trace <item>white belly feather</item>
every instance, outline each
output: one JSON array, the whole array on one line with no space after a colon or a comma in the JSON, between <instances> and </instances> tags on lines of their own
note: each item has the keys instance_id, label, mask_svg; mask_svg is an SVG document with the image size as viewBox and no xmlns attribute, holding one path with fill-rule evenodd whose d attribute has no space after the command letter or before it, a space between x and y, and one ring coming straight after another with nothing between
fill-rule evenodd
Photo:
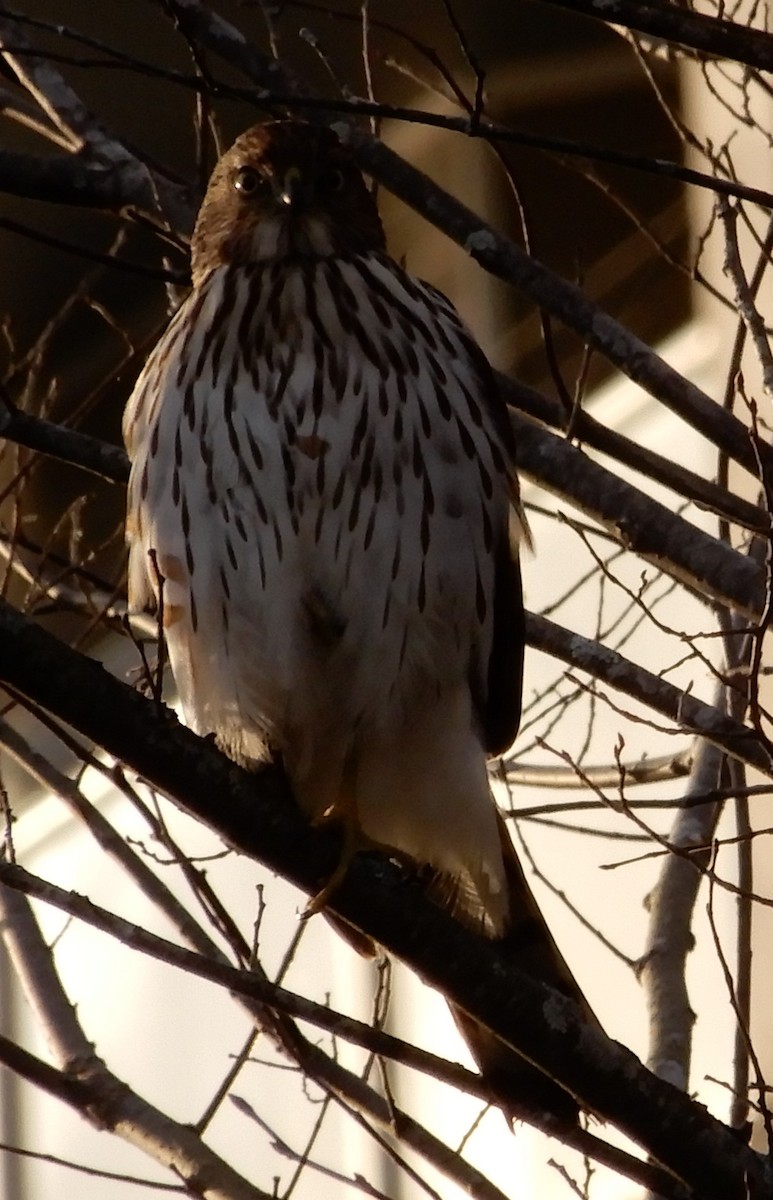
<instances>
[{"instance_id":1,"label":"white belly feather","mask_svg":"<svg viewBox=\"0 0 773 1200\"><path fill-rule=\"evenodd\" d=\"M438 297L411 281L408 292L400 270L374 255L366 267L399 307L385 320L382 309L345 311L359 269L356 262L245 270L236 289L217 270L188 298L149 361L126 412L125 431L133 463L129 505L130 602L141 607L160 592L151 550L162 578L168 650L186 718L199 733L214 732L236 757L255 760L280 749L300 802L316 814L350 791L364 833L454 876L468 878L494 929L504 921L504 882L499 839L470 692L470 678L485 678L492 635L493 561L490 532L506 523L507 492L498 477L496 433L471 412L464 334L450 306L437 318ZM434 364L432 343L454 348L459 370L443 379ZM411 329L400 313L419 304L420 319ZM370 347L364 351L356 325L366 329ZM308 280L316 271L314 301L310 305Z\"/></svg>"}]
</instances>

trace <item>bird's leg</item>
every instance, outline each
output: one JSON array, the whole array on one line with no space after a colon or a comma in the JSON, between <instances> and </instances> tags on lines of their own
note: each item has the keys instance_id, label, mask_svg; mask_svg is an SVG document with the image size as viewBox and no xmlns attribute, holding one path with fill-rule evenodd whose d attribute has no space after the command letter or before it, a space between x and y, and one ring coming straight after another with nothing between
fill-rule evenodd
<instances>
[{"instance_id":1,"label":"bird's leg","mask_svg":"<svg viewBox=\"0 0 773 1200\"><path fill-rule=\"evenodd\" d=\"M338 863L332 875L322 889L307 903L303 918L308 918L326 907L332 895L343 881L354 855L358 852L372 847L372 843L364 834L358 821L356 800L353 789L347 788L342 796L336 799L324 812L314 819L312 823L318 827L334 822L341 826L343 834L343 844Z\"/></svg>"},{"instance_id":2,"label":"bird's leg","mask_svg":"<svg viewBox=\"0 0 773 1200\"><path fill-rule=\"evenodd\" d=\"M304 914L305 919L325 908L333 894L343 881L355 854L366 851L382 853L393 859L398 859L406 865L416 864L409 855L400 853L392 846L376 841L364 832L359 818L353 769L351 765L344 773L343 785L337 797L320 813L312 818L312 825L319 827L335 822L343 829L343 844L336 868L326 884L307 904Z\"/></svg>"},{"instance_id":3,"label":"bird's leg","mask_svg":"<svg viewBox=\"0 0 773 1200\"><path fill-rule=\"evenodd\" d=\"M409 867L417 864L409 854L398 851L395 847L372 838L363 828L359 815L357 798L358 788L356 753L350 751L345 760L336 792L332 800L329 793L318 805L317 811L311 818L312 825L319 828L334 822L342 829L343 842L339 860L330 878L322 888L308 903L303 915L304 920L323 910L344 879L355 854L363 852L380 853Z\"/></svg>"}]
</instances>

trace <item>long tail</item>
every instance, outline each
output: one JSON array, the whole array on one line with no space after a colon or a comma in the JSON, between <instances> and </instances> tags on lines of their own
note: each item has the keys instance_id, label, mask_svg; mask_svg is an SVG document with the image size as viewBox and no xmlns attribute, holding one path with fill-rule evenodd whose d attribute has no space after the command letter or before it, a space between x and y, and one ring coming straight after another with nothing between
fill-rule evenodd
<instances>
[{"instance_id":1,"label":"long tail","mask_svg":"<svg viewBox=\"0 0 773 1200\"><path fill-rule=\"evenodd\" d=\"M597 1019L554 941L526 880L503 819L498 815L510 910L507 931L497 942L512 962L530 976L546 983L571 999L580 1007L589 1023L598 1027ZM563 1120L575 1122L579 1111L575 1098L558 1083L502 1042L484 1026L450 1004L455 1020L483 1075L493 1088L507 1114L516 1117L529 1110L546 1111Z\"/></svg>"},{"instance_id":2,"label":"long tail","mask_svg":"<svg viewBox=\"0 0 773 1200\"><path fill-rule=\"evenodd\" d=\"M503 953L519 968L531 977L546 983L571 999L579 1006L589 1024L598 1026L598 1021L558 948L542 915L526 879L503 819L491 798L495 809L507 892L507 918L504 932L494 936ZM485 1079L496 1095L500 1107L513 1119L535 1112L546 1112L566 1123L576 1123L579 1111L577 1101L561 1085L500 1040L489 1030L448 1001L451 1012ZM459 920L479 933L494 924L482 908L480 898L471 905L467 887L459 888L459 882L425 867L429 880L429 892L440 906L446 908ZM377 952L372 940L329 911L326 916L339 933L362 955L371 956Z\"/></svg>"}]
</instances>

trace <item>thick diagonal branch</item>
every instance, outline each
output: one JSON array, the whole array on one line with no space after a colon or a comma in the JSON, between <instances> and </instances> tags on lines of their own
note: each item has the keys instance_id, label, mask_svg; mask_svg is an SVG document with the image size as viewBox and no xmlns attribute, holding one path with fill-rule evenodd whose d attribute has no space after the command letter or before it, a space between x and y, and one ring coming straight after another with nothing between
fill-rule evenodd
<instances>
[{"instance_id":1,"label":"thick diagonal branch","mask_svg":"<svg viewBox=\"0 0 773 1200\"><path fill-rule=\"evenodd\" d=\"M356 859L332 901L336 913L402 958L425 979L579 1097L584 1106L610 1119L707 1200L739 1200L757 1193L758 1159L700 1107L643 1070L633 1055L586 1027L572 1004L509 965L490 942L475 937L428 901L419 885L389 861ZM48 707L143 775L188 811L211 826L232 845L278 871L308 893L316 893L333 872L341 846L330 831L309 828L291 800L284 778L273 768L256 777L248 775L178 724L174 716L113 679L102 667L72 651L4 605L0 609L0 678Z\"/></svg>"}]
</instances>

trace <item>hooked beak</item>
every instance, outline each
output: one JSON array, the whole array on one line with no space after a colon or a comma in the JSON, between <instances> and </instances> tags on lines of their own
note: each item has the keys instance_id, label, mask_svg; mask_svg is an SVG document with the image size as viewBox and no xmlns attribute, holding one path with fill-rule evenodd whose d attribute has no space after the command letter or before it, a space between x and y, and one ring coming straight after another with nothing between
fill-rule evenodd
<instances>
[{"instance_id":1,"label":"hooked beak","mask_svg":"<svg viewBox=\"0 0 773 1200\"><path fill-rule=\"evenodd\" d=\"M303 183L301 173L297 167L290 167L281 181L277 181L278 185L276 192L277 198L282 205L290 209L296 208L303 194Z\"/></svg>"}]
</instances>

